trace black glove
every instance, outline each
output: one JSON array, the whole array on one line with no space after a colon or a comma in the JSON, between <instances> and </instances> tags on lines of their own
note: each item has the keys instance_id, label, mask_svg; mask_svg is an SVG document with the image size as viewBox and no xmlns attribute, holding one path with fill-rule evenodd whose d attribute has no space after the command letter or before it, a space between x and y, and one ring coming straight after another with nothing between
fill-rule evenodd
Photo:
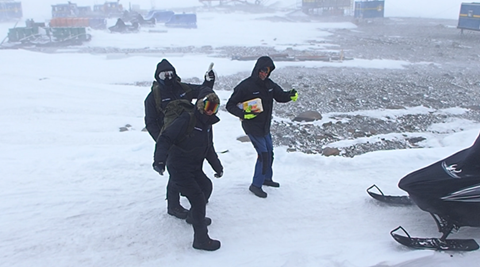
<instances>
[{"instance_id":1,"label":"black glove","mask_svg":"<svg viewBox=\"0 0 480 267\"><path fill-rule=\"evenodd\" d=\"M153 165L153 169L159 173L161 175L163 175L165 171L165 164L162 162L154 162Z\"/></svg>"},{"instance_id":2,"label":"black glove","mask_svg":"<svg viewBox=\"0 0 480 267\"><path fill-rule=\"evenodd\" d=\"M211 71L207 71L205 74L205 80L210 82L211 81L215 81L215 74L213 70L209 70Z\"/></svg>"},{"instance_id":3,"label":"black glove","mask_svg":"<svg viewBox=\"0 0 480 267\"><path fill-rule=\"evenodd\" d=\"M223 175L223 171L221 171L214 174L215 179L216 178L221 178Z\"/></svg>"}]
</instances>

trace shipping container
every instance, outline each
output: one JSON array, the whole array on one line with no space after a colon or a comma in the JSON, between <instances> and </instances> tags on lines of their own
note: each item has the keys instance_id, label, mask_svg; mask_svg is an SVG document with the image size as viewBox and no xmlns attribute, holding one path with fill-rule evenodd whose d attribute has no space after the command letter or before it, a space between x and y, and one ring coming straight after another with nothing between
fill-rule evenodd
<instances>
[{"instance_id":1,"label":"shipping container","mask_svg":"<svg viewBox=\"0 0 480 267\"><path fill-rule=\"evenodd\" d=\"M0 21L5 21L14 20L22 18L23 15L21 2L1 1L0 2Z\"/></svg>"},{"instance_id":2,"label":"shipping container","mask_svg":"<svg viewBox=\"0 0 480 267\"><path fill-rule=\"evenodd\" d=\"M384 16L384 0L380 1L370 1L366 0L368 1L363 1L355 2L355 6L354 17L357 18L383 18Z\"/></svg>"},{"instance_id":3,"label":"shipping container","mask_svg":"<svg viewBox=\"0 0 480 267\"><path fill-rule=\"evenodd\" d=\"M90 27L93 29L106 29L106 20L102 18L91 18L85 17L79 18L81 17L75 18L77 17L67 18L62 18L56 17L58 18L52 18L49 23L49 26L53 28L56 27Z\"/></svg>"},{"instance_id":4,"label":"shipping container","mask_svg":"<svg viewBox=\"0 0 480 267\"><path fill-rule=\"evenodd\" d=\"M461 29L463 34L463 29L469 30L480 31L480 3L477 3L473 2L471 3L463 3L461 4L459 17L458 24L457 28Z\"/></svg>"}]
</instances>

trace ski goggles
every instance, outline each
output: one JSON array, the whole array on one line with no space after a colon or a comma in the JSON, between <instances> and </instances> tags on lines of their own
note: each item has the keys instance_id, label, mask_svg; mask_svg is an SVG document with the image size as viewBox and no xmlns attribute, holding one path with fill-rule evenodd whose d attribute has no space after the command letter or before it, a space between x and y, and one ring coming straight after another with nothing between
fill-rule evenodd
<instances>
[{"instance_id":1,"label":"ski goggles","mask_svg":"<svg viewBox=\"0 0 480 267\"><path fill-rule=\"evenodd\" d=\"M211 101L207 99L203 101L204 103L204 110L206 111L210 111L214 113L218 113L217 112L219 108L219 103L216 103Z\"/></svg>"},{"instance_id":2,"label":"ski goggles","mask_svg":"<svg viewBox=\"0 0 480 267\"><path fill-rule=\"evenodd\" d=\"M162 71L164 72L160 72L158 76L159 76L159 79L163 80L167 79L171 79L173 76L173 71Z\"/></svg>"}]
</instances>

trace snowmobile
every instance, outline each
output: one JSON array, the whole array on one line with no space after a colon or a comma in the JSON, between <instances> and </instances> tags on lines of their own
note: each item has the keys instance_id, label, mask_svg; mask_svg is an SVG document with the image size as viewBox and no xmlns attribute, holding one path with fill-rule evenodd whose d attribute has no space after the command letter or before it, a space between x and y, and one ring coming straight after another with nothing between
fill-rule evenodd
<instances>
[{"instance_id":1,"label":"snowmobile","mask_svg":"<svg viewBox=\"0 0 480 267\"><path fill-rule=\"evenodd\" d=\"M138 22L134 22L130 24L127 24L121 19L119 17L115 25L108 28L110 31L111 32L129 33L134 32L138 32L139 28L139 26Z\"/></svg>"},{"instance_id":2,"label":"snowmobile","mask_svg":"<svg viewBox=\"0 0 480 267\"><path fill-rule=\"evenodd\" d=\"M443 235L439 238L412 238L401 226L391 231L392 237L398 242L404 245L415 248L429 248L443 250L458 250L462 251L475 250L480 247L474 239L447 239L453 230L457 230L462 226L480 227L480 134L472 146L421 169L415 171L402 178L398 184L399 188L407 192L409 196L394 196L386 195L375 185L368 188L367 192L375 199L392 204L405 205L415 204L422 210L431 214L435 221L439 231ZM372 192L375 187L380 193ZM405 235L398 234L399 231L403 231Z\"/></svg>"}]
</instances>

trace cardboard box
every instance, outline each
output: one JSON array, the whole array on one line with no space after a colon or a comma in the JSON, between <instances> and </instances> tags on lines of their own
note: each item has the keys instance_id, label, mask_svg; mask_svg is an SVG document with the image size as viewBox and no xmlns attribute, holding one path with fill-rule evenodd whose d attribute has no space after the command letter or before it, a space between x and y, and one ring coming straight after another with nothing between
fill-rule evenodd
<instances>
[{"instance_id":1,"label":"cardboard box","mask_svg":"<svg viewBox=\"0 0 480 267\"><path fill-rule=\"evenodd\" d=\"M248 100L242 103L240 103L239 102L238 107L244 109L242 110L246 110L250 105L252 113L259 113L263 112L263 108L261 99L259 98L253 98L255 99Z\"/></svg>"}]
</instances>

